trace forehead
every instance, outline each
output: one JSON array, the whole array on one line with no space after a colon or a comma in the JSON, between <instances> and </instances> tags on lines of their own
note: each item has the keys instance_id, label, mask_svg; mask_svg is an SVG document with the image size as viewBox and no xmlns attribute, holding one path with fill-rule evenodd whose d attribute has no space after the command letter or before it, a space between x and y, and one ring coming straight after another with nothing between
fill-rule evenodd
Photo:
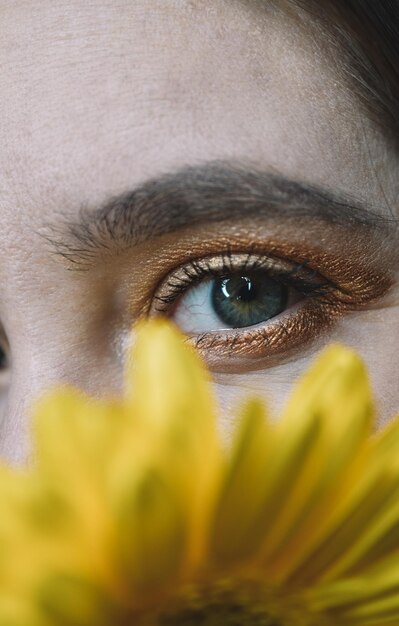
<instances>
[{"instance_id":1,"label":"forehead","mask_svg":"<svg viewBox=\"0 0 399 626\"><path fill-rule=\"evenodd\" d=\"M1 144L0 164L2 213L34 221L49 215L76 211L79 205L103 200L106 195L125 190L147 178L188 164L215 159L246 160L289 175L356 192L368 184L368 164L363 152L364 123L350 94L318 43L299 19L269 3L228 0L201 1L141 0L118 2L111 0L72 1L64 3L43 0L38 3L9 1L2 5L2 18L0 90Z\"/></svg>"}]
</instances>

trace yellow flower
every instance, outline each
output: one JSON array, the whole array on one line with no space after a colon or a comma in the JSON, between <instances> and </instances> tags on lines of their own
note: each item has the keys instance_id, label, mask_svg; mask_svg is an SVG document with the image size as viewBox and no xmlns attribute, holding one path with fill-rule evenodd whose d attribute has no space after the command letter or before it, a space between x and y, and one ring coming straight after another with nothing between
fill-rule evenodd
<instances>
[{"instance_id":1,"label":"yellow flower","mask_svg":"<svg viewBox=\"0 0 399 626\"><path fill-rule=\"evenodd\" d=\"M399 624L399 420L377 434L373 432L373 406L364 366L353 352L335 345L327 350L299 383L278 423L270 423L261 402L249 401L238 418L236 434L228 447L219 440L208 376L197 355L168 323L159 321L142 326L127 373L126 396L120 401L96 402L69 388L45 396L36 406L34 424L34 458L30 470L0 470L0 626L378 626Z\"/></svg>"}]
</instances>

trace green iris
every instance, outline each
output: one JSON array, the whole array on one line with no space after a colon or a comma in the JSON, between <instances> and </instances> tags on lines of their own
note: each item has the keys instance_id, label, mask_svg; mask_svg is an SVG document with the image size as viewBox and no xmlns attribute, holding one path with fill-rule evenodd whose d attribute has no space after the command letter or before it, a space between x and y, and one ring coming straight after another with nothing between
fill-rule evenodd
<instances>
[{"instance_id":1,"label":"green iris","mask_svg":"<svg viewBox=\"0 0 399 626\"><path fill-rule=\"evenodd\" d=\"M213 307L221 321L231 328L241 328L255 325L268 320L280 314L286 308L288 297L288 288L283 284L273 279L264 271L260 270L246 273L232 273L228 276L223 276L215 279L211 295L211 299Z\"/></svg>"}]
</instances>

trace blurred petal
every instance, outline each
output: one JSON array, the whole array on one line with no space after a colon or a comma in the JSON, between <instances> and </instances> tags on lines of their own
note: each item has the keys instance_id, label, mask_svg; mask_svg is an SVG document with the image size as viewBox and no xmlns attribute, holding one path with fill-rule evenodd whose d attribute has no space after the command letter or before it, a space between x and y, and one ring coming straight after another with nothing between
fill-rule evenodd
<instances>
[{"instance_id":1,"label":"blurred petal","mask_svg":"<svg viewBox=\"0 0 399 626\"><path fill-rule=\"evenodd\" d=\"M138 328L138 336L127 368L128 389L127 400L133 415L143 422L152 439L154 447L153 455L164 468L165 479L179 496L190 519L189 527L191 536L187 550L187 562L192 563L200 559L204 548L204 528L208 525L210 510L216 491L221 464L221 451L216 428L215 408L211 393L209 375L196 352L184 342L183 336L171 324L160 319Z\"/></svg>"},{"instance_id":2,"label":"blurred petal","mask_svg":"<svg viewBox=\"0 0 399 626\"><path fill-rule=\"evenodd\" d=\"M373 409L369 384L363 364L353 352L340 346L333 346L323 353L295 389L277 429L275 445L270 460L269 478L272 488L265 513L268 520L264 528L267 533L262 551L263 561L268 564L275 578L282 581L288 576L292 577L297 566L303 570L303 560L307 558L315 563L311 555L312 550L323 535L328 518L327 513L339 496L341 488L337 491L337 485L344 485L349 471L363 451L367 438L371 432Z\"/></svg>"},{"instance_id":3,"label":"blurred petal","mask_svg":"<svg viewBox=\"0 0 399 626\"><path fill-rule=\"evenodd\" d=\"M173 584L183 560L186 543L187 528L181 502L177 501L176 495L165 482L163 477L156 469L148 468L142 474L132 478L130 487L119 501L119 508L116 512L115 542L116 556L120 561L124 575L133 587L137 588L140 595L158 585Z\"/></svg>"},{"instance_id":4,"label":"blurred petal","mask_svg":"<svg viewBox=\"0 0 399 626\"><path fill-rule=\"evenodd\" d=\"M208 375L198 356L170 324L160 320L138 327L136 344L127 363L127 392L122 402L94 401L71 389L55 391L37 403L35 411L36 454L33 467L25 471L0 468L0 626L168 626L277 624L281 626L378 626L399 624L399 420L379 433L373 434L373 405L367 377L361 361L351 351L336 345L325 352L297 386L279 423L268 422L262 402L249 401L241 414L234 440L226 451L219 440Z\"/></svg>"},{"instance_id":5,"label":"blurred petal","mask_svg":"<svg viewBox=\"0 0 399 626\"><path fill-rule=\"evenodd\" d=\"M263 511L265 504L265 488L267 481L269 458L273 445L273 431L266 418L264 407L260 402L252 401L245 408L242 415L227 465L214 521L211 542L211 553L216 562L225 563L250 557L259 547L260 541L263 537Z\"/></svg>"}]
</instances>

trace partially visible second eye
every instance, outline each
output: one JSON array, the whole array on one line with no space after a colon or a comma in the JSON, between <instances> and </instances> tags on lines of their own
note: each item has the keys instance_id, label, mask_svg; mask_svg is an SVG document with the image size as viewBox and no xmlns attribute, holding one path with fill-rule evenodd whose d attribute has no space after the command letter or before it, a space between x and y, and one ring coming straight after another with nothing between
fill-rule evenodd
<instances>
[{"instance_id":1,"label":"partially visible second eye","mask_svg":"<svg viewBox=\"0 0 399 626\"><path fill-rule=\"evenodd\" d=\"M188 334L193 335L205 332L233 329L241 329L257 325L266 322L282 313L285 309L299 299L299 295L293 294L291 289L280 281L273 278L264 270L244 271L233 271L228 274L206 279L186 292L181 298L175 310L173 318L180 328Z\"/></svg>"},{"instance_id":2,"label":"partially visible second eye","mask_svg":"<svg viewBox=\"0 0 399 626\"><path fill-rule=\"evenodd\" d=\"M0 345L0 372L2 372L8 368L8 357L5 349Z\"/></svg>"},{"instance_id":3,"label":"partially visible second eye","mask_svg":"<svg viewBox=\"0 0 399 626\"><path fill-rule=\"evenodd\" d=\"M0 328L0 423L3 418L5 408L9 392L11 377L11 368L8 344Z\"/></svg>"}]
</instances>

